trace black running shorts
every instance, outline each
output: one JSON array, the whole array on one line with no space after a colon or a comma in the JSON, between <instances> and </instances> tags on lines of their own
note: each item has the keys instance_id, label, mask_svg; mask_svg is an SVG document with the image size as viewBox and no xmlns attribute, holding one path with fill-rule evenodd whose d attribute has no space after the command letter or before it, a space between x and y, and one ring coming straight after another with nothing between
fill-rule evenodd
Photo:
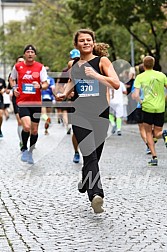
<instances>
[{"instance_id":1,"label":"black running shorts","mask_svg":"<svg viewBox=\"0 0 167 252\"><path fill-rule=\"evenodd\" d=\"M164 112L162 113L150 113L143 111L143 122L148 124L150 125L154 125L160 127L162 127L164 123Z\"/></svg>"},{"instance_id":2,"label":"black running shorts","mask_svg":"<svg viewBox=\"0 0 167 252\"><path fill-rule=\"evenodd\" d=\"M22 107L18 106L18 109L20 118L27 116L29 116L30 117L32 122L39 123L40 119L41 111L41 107Z\"/></svg>"}]
</instances>

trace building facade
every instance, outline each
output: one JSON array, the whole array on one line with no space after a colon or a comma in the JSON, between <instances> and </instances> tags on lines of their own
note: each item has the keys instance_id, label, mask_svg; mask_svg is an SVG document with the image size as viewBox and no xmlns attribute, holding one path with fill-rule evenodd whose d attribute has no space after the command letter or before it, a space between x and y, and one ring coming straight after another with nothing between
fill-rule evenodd
<instances>
[{"instance_id":1,"label":"building facade","mask_svg":"<svg viewBox=\"0 0 167 252\"><path fill-rule=\"evenodd\" d=\"M28 7L32 6L33 5L32 0L0 0L0 27L13 20L16 21L20 21L25 20L25 17L28 16L29 12ZM0 77L2 77L5 79L6 79L9 66L4 62L6 60L1 58L0 59Z\"/></svg>"},{"instance_id":2,"label":"building facade","mask_svg":"<svg viewBox=\"0 0 167 252\"><path fill-rule=\"evenodd\" d=\"M25 19L25 18L28 14L28 7L32 5L32 0L0 0L0 26L8 22L13 20L20 21Z\"/></svg>"}]
</instances>

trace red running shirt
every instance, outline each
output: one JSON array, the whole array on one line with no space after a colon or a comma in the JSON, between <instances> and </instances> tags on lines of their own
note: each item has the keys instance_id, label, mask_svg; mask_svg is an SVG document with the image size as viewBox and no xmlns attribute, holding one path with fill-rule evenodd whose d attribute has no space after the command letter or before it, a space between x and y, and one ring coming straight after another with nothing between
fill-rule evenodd
<instances>
[{"instance_id":1,"label":"red running shirt","mask_svg":"<svg viewBox=\"0 0 167 252\"><path fill-rule=\"evenodd\" d=\"M35 89L32 83L35 81L39 83L46 81L47 81L47 74L46 70L42 64L38 62L34 61L35 62L31 65L27 65L23 62L16 63L12 71L11 75L12 79L17 79L18 90L20 94L16 99L16 103L19 105L23 104L32 105L41 104L41 91L39 87Z\"/></svg>"}]
</instances>

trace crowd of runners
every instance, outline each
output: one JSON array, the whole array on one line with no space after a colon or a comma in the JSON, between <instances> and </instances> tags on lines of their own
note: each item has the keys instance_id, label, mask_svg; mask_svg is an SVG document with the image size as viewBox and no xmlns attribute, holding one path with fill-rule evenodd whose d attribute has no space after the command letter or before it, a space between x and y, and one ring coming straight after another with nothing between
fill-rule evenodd
<instances>
[{"instance_id":1,"label":"crowd of runners","mask_svg":"<svg viewBox=\"0 0 167 252\"><path fill-rule=\"evenodd\" d=\"M38 129L41 118L45 121L44 128L44 134L49 134L49 127L51 123L51 113L56 109L57 117L57 122L62 124L66 130L66 134L72 134L72 144L74 151L73 163L79 163L81 154L83 159L82 178L78 185L78 190L82 193L87 192L92 207L95 213L102 213L104 193L100 177L99 166L99 162L107 135L109 126L111 123L111 133L121 137L122 133L121 129L122 123L128 123L127 101L129 97L136 102L133 111L136 114L135 123L138 123L140 134L146 146L146 154L151 154L151 159L147 165L154 166L158 166L158 158L155 148L155 144L159 138L163 139L167 148L167 130L163 128L164 123L165 101L165 88L167 88L167 76L161 72L153 70L154 66L155 60L152 56L146 56L140 66L139 71L131 83L130 92L128 95L128 90L129 86L121 81L112 64L108 57L108 45L104 43L95 43L95 33L88 29L81 29L76 32L74 36L74 48L69 53L69 61L57 80L49 76L49 67L35 61L36 56L38 52L34 45L30 44L25 46L23 50L23 55L18 57L8 78L8 84L0 77L0 137L3 138L2 126L3 118L9 119L9 115L4 112L10 107L4 105L4 94L11 96L12 106L17 122L18 141L21 154L21 161L34 165L33 151L38 139ZM92 181L95 181L94 185L90 187L90 175ZM128 73L131 74L131 68Z\"/></svg>"}]
</instances>

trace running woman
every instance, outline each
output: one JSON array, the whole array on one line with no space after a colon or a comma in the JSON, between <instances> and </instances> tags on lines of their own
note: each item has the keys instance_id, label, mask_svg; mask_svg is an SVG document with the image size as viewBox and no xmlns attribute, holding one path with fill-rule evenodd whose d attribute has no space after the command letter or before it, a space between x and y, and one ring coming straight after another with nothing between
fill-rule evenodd
<instances>
[{"instance_id":1,"label":"running woman","mask_svg":"<svg viewBox=\"0 0 167 252\"><path fill-rule=\"evenodd\" d=\"M77 140L81 152L83 156L82 181L79 191L83 193L87 191L89 200L91 201L91 205L95 213L101 213L104 211L103 206L103 202L104 194L101 182L98 163L100 159L108 129L109 123L109 105L106 97L107 87L118 89L120 85L118 77L110 61L107 57L100 57L93 54L93 50L95 43L95 37L94 32L88 29L82 29L77 31L74 37L74 45L80 52L80 59L74 63L71 69L71 79L66 86L64 93L57 95L57 100L63 100L67 98L70 93L74 90L74 101L75 112L72 116L73 131Z\"/></svg>"},{"instance_id":2,"label":"running woman","mask_svg":"<svg viewBox=\"0 0 167 252\"><path fill-rule=\"evenodd\" d=\"M97 43L94 43L93 54L100 57L104 56L108 57L109 55L108 51L109 45L105 43L101 42ZM75 136L73 132L72 137L72 141L75 153L73 158L73 162L75 163L79 163L80 159L79 149L77 141ZM70 59L71 59L68 63L68 68L69 70L72 66L74 62L74 61L78 61L80 57L80 51L76 49L73 49L70 53ZM107 89L107 93L108 103L109 101L109 89ZM71 99L73 100L73 96Z\"/></svg>"},{"instance_id":3,"label":"running woman","mask_svg":"<svg viewBox=\"0 0 167 252\"><path fill-rule=\"evenodd\" d=\"M21 149L22 151L21 160L30 164L35 164L32 156L32 152L34 148L38 138L38 129L40 118L42 102L41 101L41 92L43 89L47 89L48 85L47 78L47 73L45 67L40 63L35 61L36 53L36 48L31 44L24 47L24 56L25 60L24 62L16 63L11 73L11 80L12 78L11 85L15 88L14 92L16 96L16 102L18 106L19 111L19 115L21 119L23 129L22 132L22 137L23 145ZM28 151L27 142L30 137L30 147ZM17 78L17 86L15 81Z\"/></svg>"}]
</instances>

